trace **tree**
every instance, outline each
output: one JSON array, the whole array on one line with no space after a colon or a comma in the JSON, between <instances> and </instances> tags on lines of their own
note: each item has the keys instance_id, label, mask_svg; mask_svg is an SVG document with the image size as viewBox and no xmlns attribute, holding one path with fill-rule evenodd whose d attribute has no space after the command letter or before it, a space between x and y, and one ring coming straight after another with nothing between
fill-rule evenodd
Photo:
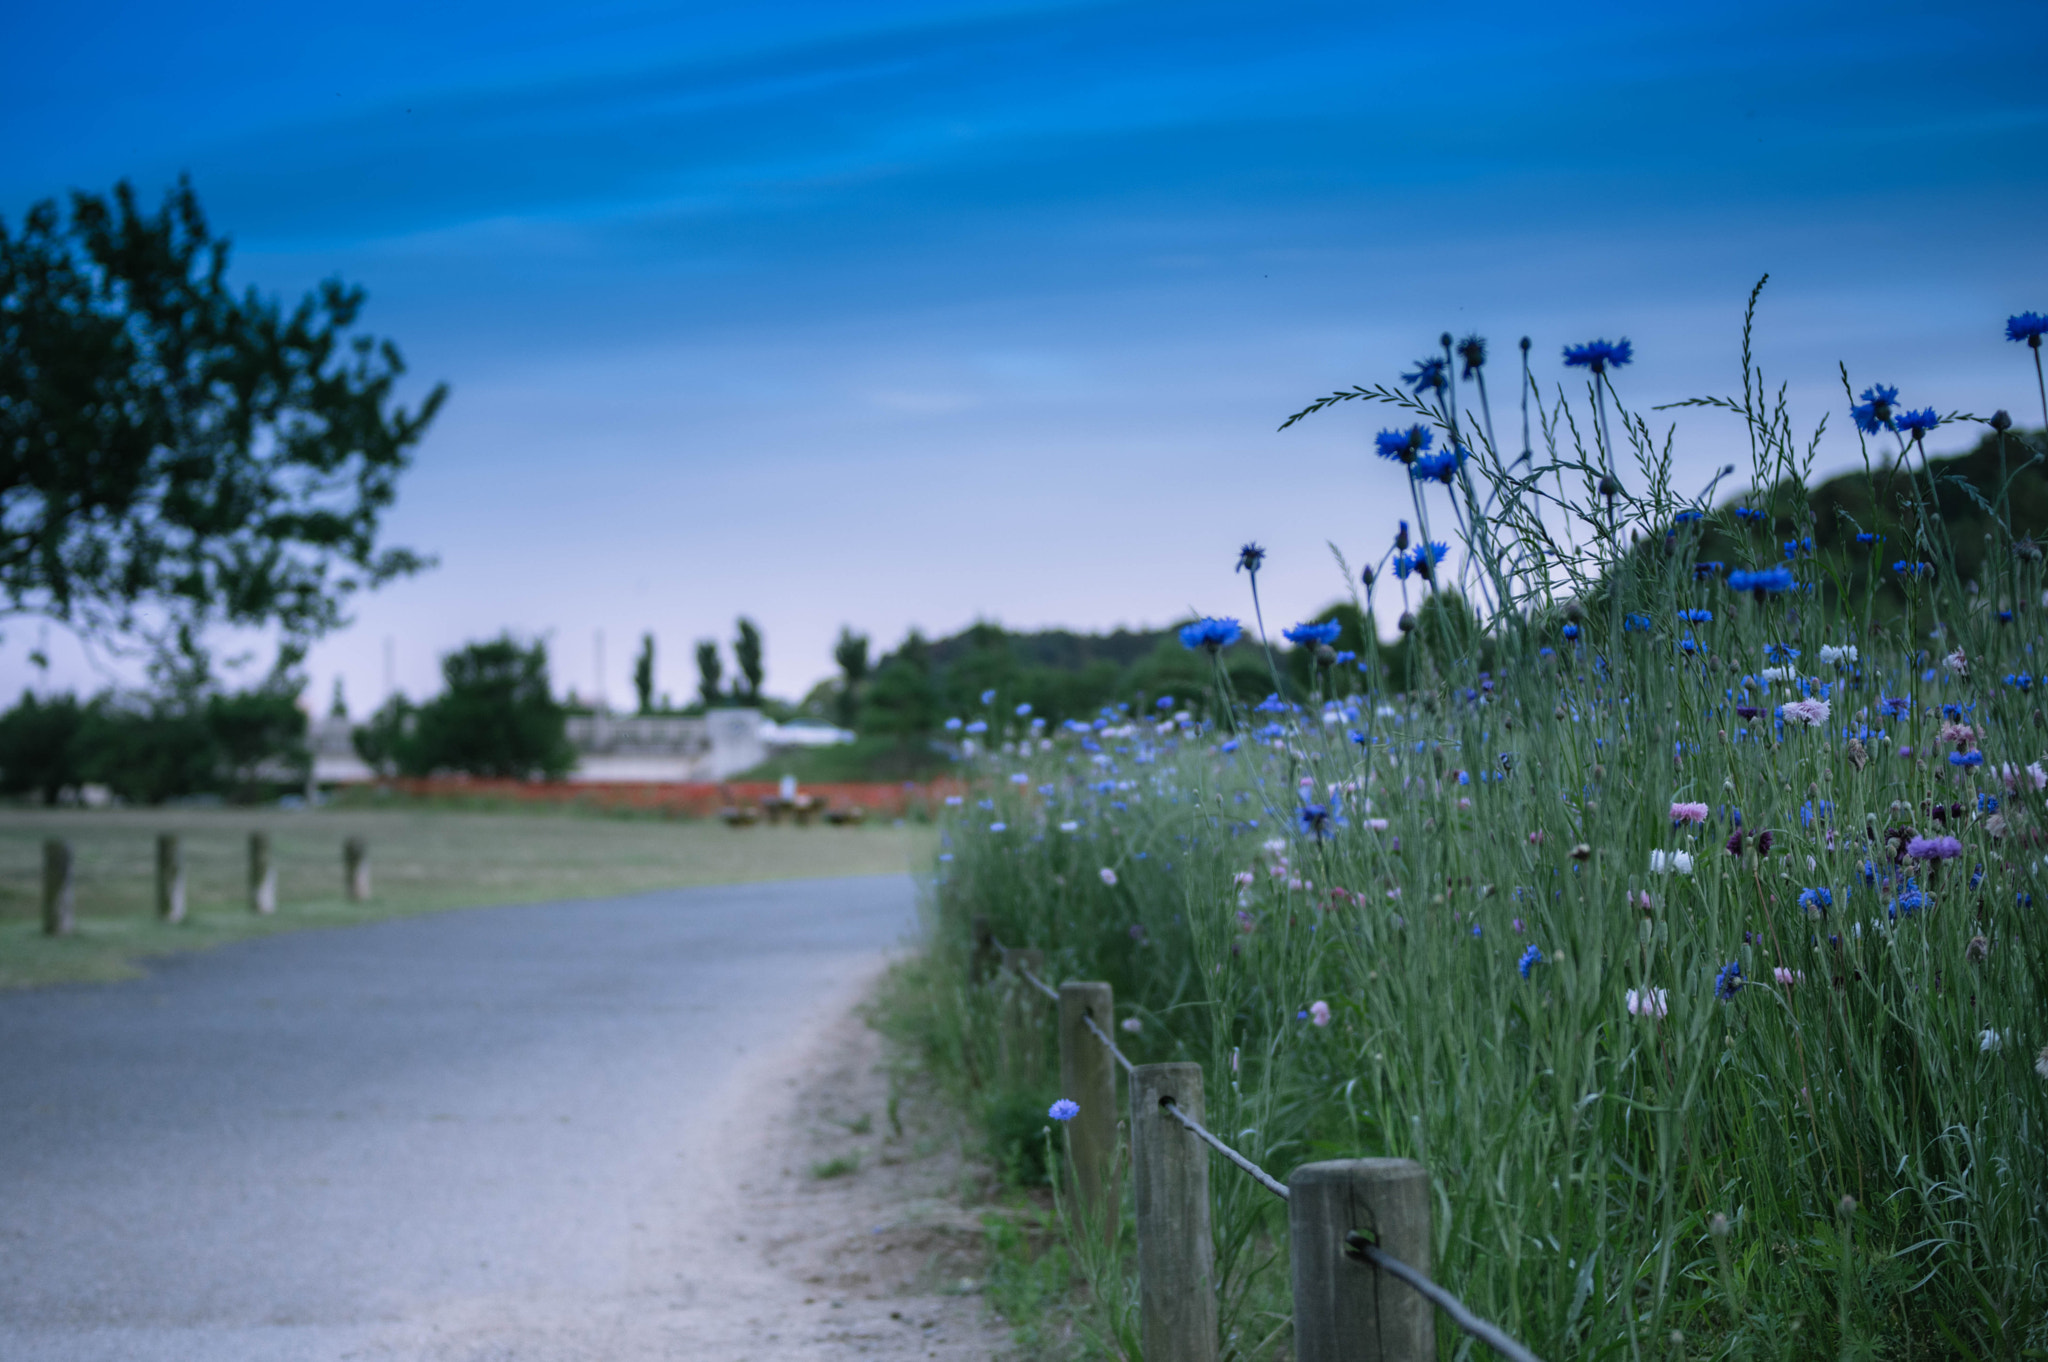
<instances>
[{"instance_id":1,"label":"tree","mask_svg":"<svg viewBox=\"0 0 2048 1362\"><path fill-rule=\"evenodd\" d=\"M558 779L574 765L575 753L566 736L566 712L551 694L545 642L524 646L508 634L494 640L470 644L443 659L444 692L419 708L410 734L397 742L400 768L415 776L451 770L485 777Z\"/></svg>"},{"instance_id":2,"label":"tree","mask_svg":"<svg viewBox=\"0 0 2048 1362\"><path fill-rule=\"evenodd\" d=\"M633 680L640 714L649 714L655 711L655 638L650 632L643 635L641 646L634 663Z\"/></svg>"},{"instance_id":3,"label":"tree","mask_svg":"<svg viewBox=\"0 0 2048 1362\"><path fill-rule=\"evenodd\" d=\"M702 703L708 708L714 708L724 703L724 696L721 690L723 667L716 643L711 640L700 640L696 646L696 659L699 676L699 690Z\"/></svg>"},{"instance_id":4,"label":"tree","mask_svg":"<svg viewBox=\"0 0 2048 1362\"><path fill-rule=\"evenodd\" d=\"M866 690L860 712L861 732L894 737L905 745L932 732L937 724L940 698L933 678L929 643L914 629L892 655L882 661Z\"/></svg>"},{"instance_id":5,"label":"tree","mask_svg":"<svg viewBox=\"0 0 2048 1362\"><path fill-rule=\"evenodd\" d=\"M82 753L79 737L85 714L74 695L64 694L41 700L26 690L19 704L0 716L0 791L12 795L35 794L47 805L55 805L64 790L83 784Z\"/></svg>"},{"instance_id":6,"label":"tree","mask_svg":"<svg viewBox=\"0 0 2048 1362\"><path fill-rule=\"evenodd\" d=\"M841 670L842 680L837 700L837 720L841 728L852 729L858 716L860 691L868 675L870 639L867 635L854 633L849 627L843 625L833 651L834 657Z\"/></svg>"},{"instance_id":7,"label":"tree","mask_svg":"<svg viewBox=\"0 0 2048 1362\"><path fill-rule=\"evenodd\" d=\"M314 637L343 623L351 595L428 566L420 554L379 544L380 519L447 389L438 384L411 410L393 400L404 365L396 346L354 330L365 296L361 289L328 279L289 310L252 290L238 295L225 283L230 244L212 235L189 182L182 179L154 216L143 213L126 181L109 198L75 191L67 217L53 199L31 207L18 235L0 221L0 596L13 611L45 614L100 639L137 631L191 642L210 624L277 625L292 639Z\"/></svg>"},{"instance_id":8,"label":"tree","mask_svg":"<svg viewBox=\"0 0 2048 1362\"><path fill-rule=\"evenodd\" d=\"M401 754L416 728L416 712L403 695L393 694L372 714L367 722L352 729L351 743L358 756L379 776L395 776L401 769Z\"/></svg>"},{"instance_id":9,"label":"tree","mask_svg":"<svg viewBox=\"0 0 2048 1362\"><path fill-rule=\"evenodd\" d=\"M761 700L764 671L761 634L752 621L745 617L737 619L737 637L734 644L734 654L744 685L740 693L744 703L757 706Z\"/></svg>"}]
</instances>

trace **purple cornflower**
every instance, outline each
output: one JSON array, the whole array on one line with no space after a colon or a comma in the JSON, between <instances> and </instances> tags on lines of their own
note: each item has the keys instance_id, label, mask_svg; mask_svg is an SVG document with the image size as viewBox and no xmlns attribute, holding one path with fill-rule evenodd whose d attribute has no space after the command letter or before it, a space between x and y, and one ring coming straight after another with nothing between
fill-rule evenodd
<instances>
[{"instance_id":1,"label":"purple cornflower","mask_svg":"<svg viewBox=\"0 0 2048 1362\"><path fill-rule=\"evenodd\" d=\"M1931 838L1915 836L1907 844L1906 853L1909 858L1932 861L1951 859L1961 855L1962 848L1959 840L1949 836L1939 836Z\"/></svg>"}]
</instances>

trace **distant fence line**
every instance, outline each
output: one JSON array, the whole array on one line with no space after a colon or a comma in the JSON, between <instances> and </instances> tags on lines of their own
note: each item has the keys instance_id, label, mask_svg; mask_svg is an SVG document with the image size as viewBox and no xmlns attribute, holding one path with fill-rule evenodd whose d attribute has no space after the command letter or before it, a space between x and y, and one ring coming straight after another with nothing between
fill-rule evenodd
<instances>
[{"instance_id":1,"label":"distant fence line","mask_svg":"<svg viewBox=\"0 0 2048 1362\"><path fill-rule=\"evenodd\" d=\"M547 782L449 776L378 781L375 786L415 797L489 800L520 804L663 813L687 817L714 817L730 807L758 807L781 796L777 782ZM946 797L962 795L965 787L958 780L944 779L926 782L843 782L804 784L802 792L823 801L828 808L862 808L872 817L892 818L936 813Z\"/></svg>"},{"instance_id":2,"label":"distant fence line","mask_svg":"<svg viewBox=\"0 0 2048 1362\"><path fill-rule=\"evenodd\" d=\"M75 856L69 839L53 838L44 840L41 906L43 933L50 936L68 936L76 930ZM155 913L161 922L174 925L184 921L187 913L187 883L182 840L177 833L163 833L155 838ZM270 834L258 829L247 836L247 906L262 917L275 914L279 905L277 868L271 853ZM341 848L342 887L345 898L352 903L366 903L372 895L368 840L357 835L344 838Z\"/></svg>"}]
</instances>

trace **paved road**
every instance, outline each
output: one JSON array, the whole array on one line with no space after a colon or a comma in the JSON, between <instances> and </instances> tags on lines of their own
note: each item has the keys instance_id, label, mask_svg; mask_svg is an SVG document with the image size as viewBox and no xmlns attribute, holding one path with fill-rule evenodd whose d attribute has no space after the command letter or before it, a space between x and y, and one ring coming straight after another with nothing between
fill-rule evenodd
<instances>
[{"instance_id":1,"label":"paved road","mask_svg":"<svg viewBox=\"0 0 2048 1362\"><path fill-rule=\"evenodd\" d=\"M893 877L671 891L613 900L467 911L272 938L159 961L145 980L0 996L0 1356L14 1362L54 1359L280 1359L444 1355L421 1341L547 1300L602 1312L660 1297L680 1274L660 1241L690 1234L690 1157L749 1065L817 1023L817 1009L913 929L912 883ZM501 1344L446 1349L446 1355L540 1357L563 1352Z\"/></svg>"}]
</instances>

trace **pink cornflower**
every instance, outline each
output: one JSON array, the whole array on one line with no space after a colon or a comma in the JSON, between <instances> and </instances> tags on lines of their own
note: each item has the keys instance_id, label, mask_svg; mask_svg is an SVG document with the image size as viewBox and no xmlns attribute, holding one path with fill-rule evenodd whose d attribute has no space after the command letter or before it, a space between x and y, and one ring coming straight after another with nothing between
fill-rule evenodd
<instances>
[{"instance_id":1,"label":"pink cornflower","mask_svg":"<svg viewBox=\"0 0 2048 1362\"><path fill-rule=\"evenodd\" d=\"M1816 727L1828 721L1831 706L1825 701L1809 698L1786 703L1783 707L1783 715L1787 720L1796 721L1810 727Z\"/></svg>"},{"instance_id":2,"label":"pink cornflower","mask_svg":"<svg viewBox=\"0 0 2048 1362\"><path fill-rule=\"evenodd\" d=\"M1527 841L1533 845L1539 845L1546 840L1546 835L1543 830L1540 829L1529 832Z\"/></svg>"},{"instance_id":3,"label":"pink cornflower","mask_svg":"<svg viewBox=\"0 0 2048 1362\"><path fill-rule=\"evenodd\" d=\"M1939 735L1940 741L1946 743L1952 742L1956 744L1959 751L1966 750L1975 740L1977 735L1970 725L1952 721L1944 724Z\"/></svg>"},{"instance_id":4,"label":"pink cornflower","mask_svg":"<svg viewBox=\"0 0 2048 1362\"><path fill-rule=\"evenodd\" d=\"M1646 987L1642 990L1628 989L1625 995L1626 1008L1631 1015L1662 1018L1668 1014L1668 993L1667 989Z\"/></svg>"},{"instance_id":5,"label":"pink cornflower","mask_svg":"<svg viewBox=\"0 0 2048 1362\"><path fill-rule=\"evenodd\" d=\"M1670 805L1670 816L1674 824L1686 823L1699 824L1706 822L1709 812L1709 807L1706 803L1684 802L1675 802Z\"/></svg>"},{"instance_id":6,"label":"pink cornflower","mask_svg":"<svg viewBox=\"0 0 2048 1362\"><path fill-rule=\"evenodd\" d=\"M1773 974L1774 980L1778 985L1789 987L1802 982L1805 978L1803 971L1797 971L1782 966L1774 967Z\"/></svg>"},{"instance_id":7,"label":"pink cornflower","mask_svg":"<svg viewBox=\"0 0 2048 1362\"><path fill-rule=\"evenodd\" d=\"M1329 1025L1331 1018L1331 1012L1328 1003L1322 1000L1316 1000L1310 1004L1307 1010L1314 1025L1321 1027Z\"/></svg>"},{"instance_id":8,"label":"pink cornflower","mask_svg":"<svg viewBox=\"0 0 2048 1362\"><path fill-rule=\"evenodd\" d=\"M1240 888L1247 888L1253 885L1255 881L1255 875L1249 871L1242 871L1233 876L1233 883Z\"/></svg>"}]
</instances>

